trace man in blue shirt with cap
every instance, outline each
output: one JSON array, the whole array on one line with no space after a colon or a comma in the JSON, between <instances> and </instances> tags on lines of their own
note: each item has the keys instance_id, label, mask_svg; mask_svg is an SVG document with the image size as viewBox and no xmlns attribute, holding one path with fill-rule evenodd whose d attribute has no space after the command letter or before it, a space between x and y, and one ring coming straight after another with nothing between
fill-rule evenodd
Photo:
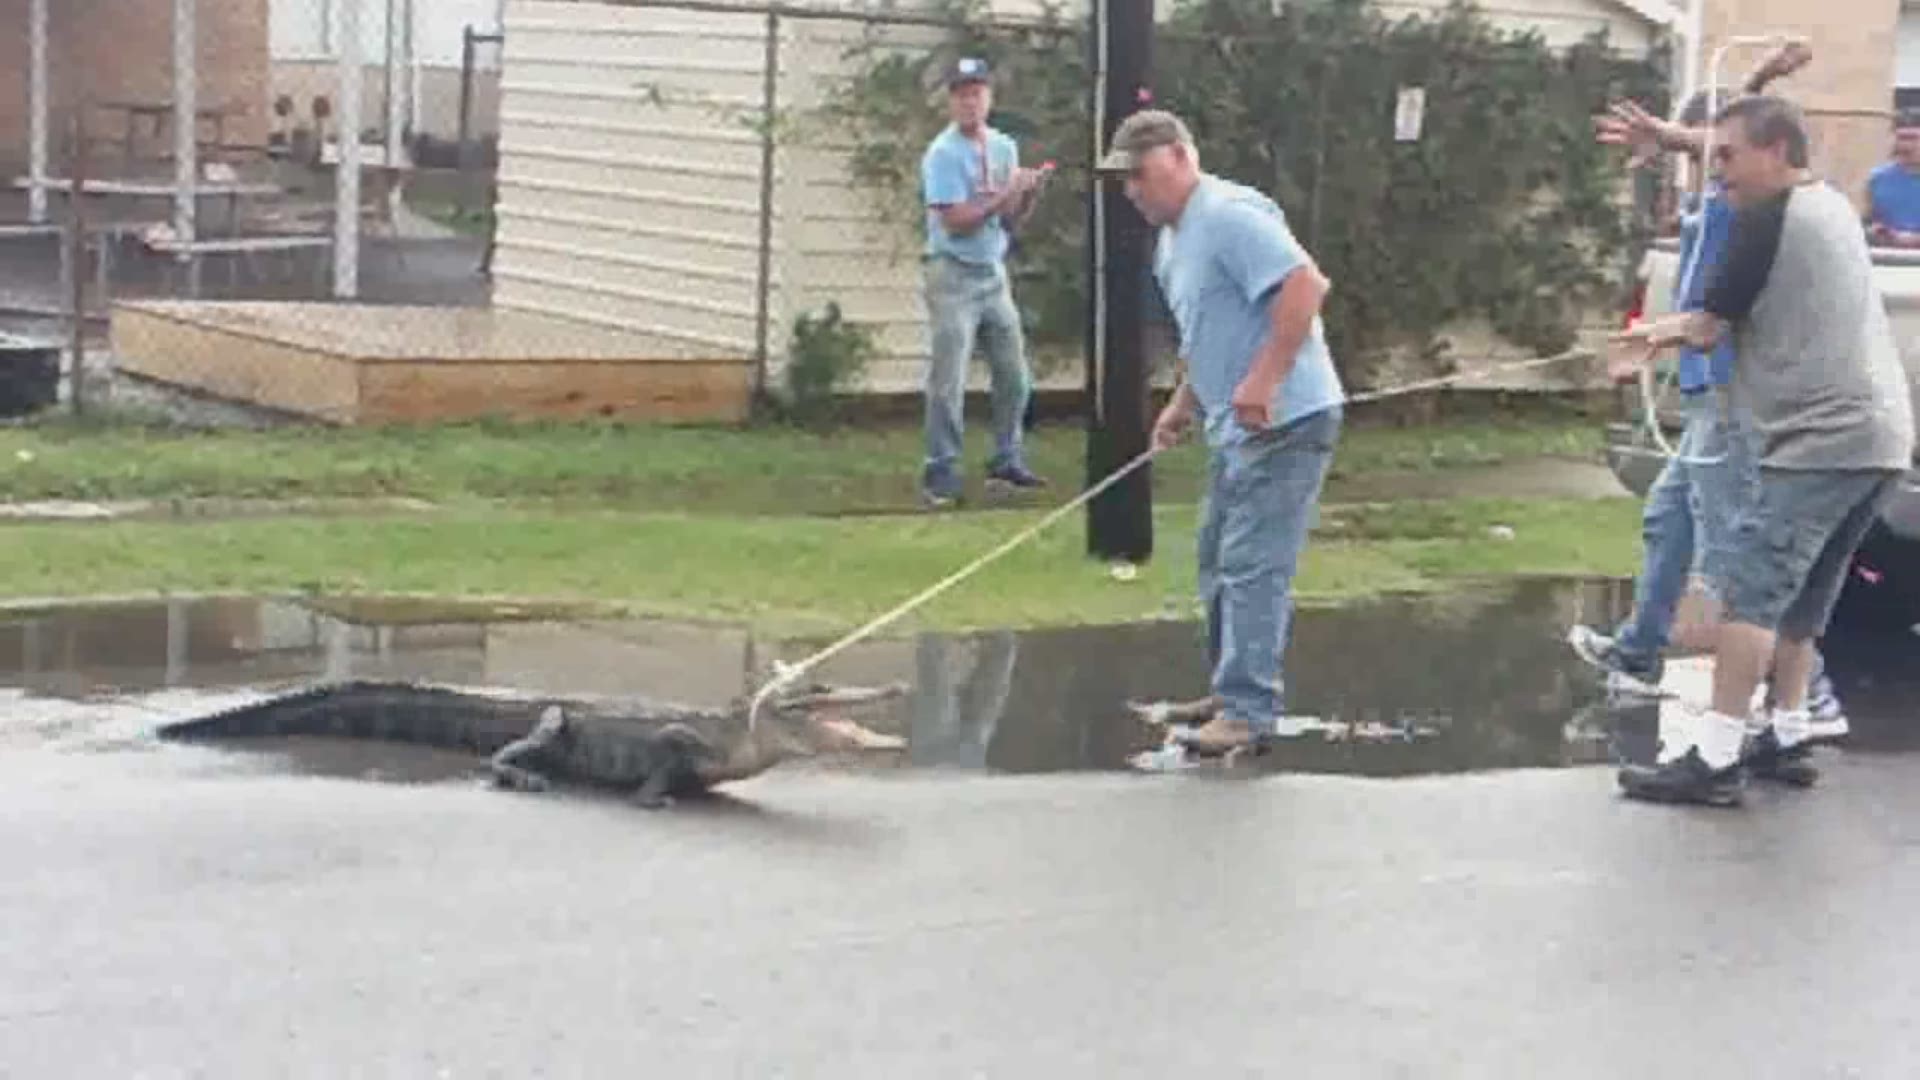
<instances>
[{"instance_id":1,"label":"man in blue shirt with cap","mask_svg":"<svg viewBox=\"0 0 1920 1080\"><path fill-rule=\"evenodd\" d=\"M1175 740L1203 753L1230 753L1303 732L1304 724L1284 711L1283 661L1292 617L1291 585L1343 423L1345 396L1326 342L1319 312L1330 283L1289 230L1281 209L1260 192L1203 172L1192 137L1183 122L1168 112L1144 109L1118 126L1100 168L1124 174L1126 194L1158 233L1153 268L1178 330L1179 354L1188 371L1155 425L1154 444L1170 447L1197 418L1210 451L1210 482L1198 542L1199 590L1207 611L1213 713L1193 729L1173 732Z\"/></svg>"},{"instance_id":2,"label":"man in blue shirt with cap","mask_svg":"<svg viewBox=\"0 0 1920 1080\"><path fill-rule=\"evenodd\" d=\"M921 166L923 198L927 208L925 295L931 338L925 389L926 458L921 482L923 503L930 508L949 507L960 498L966 373L976 339L984 347L990 370L995 451L987 466L990 490L1020 490L1044 487L1044 481L1030 471L1023 460L1022 425L1032 388L1020 315L1013 299L1006 264L1010 227L1023 223L1033 210L1045 171L1019 167L1015 141L986 124L992 105L991 75L984 60L963 57L947 76L950 122L925 150Z\"/></svg>"}]
</instances>

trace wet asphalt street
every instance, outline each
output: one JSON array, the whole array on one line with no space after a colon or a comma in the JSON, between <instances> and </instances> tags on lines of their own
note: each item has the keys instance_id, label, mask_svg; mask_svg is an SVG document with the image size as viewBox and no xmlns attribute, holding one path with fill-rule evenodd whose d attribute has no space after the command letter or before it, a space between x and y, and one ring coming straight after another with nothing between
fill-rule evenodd
<instances>
[{"instance_id":1,"label":"wet asphalt street","mask_svg":"<svg viewBox=\"0 0 1920 1080\"><path fill-rule=\"evenodd\" d=\"M743 785L736 801L654 815L599 801L510 797L455 782L412 786L238 771L212 752L173 748L118 754L14 754L0 759L0 951L0 1071L9 1076L1155 1076L1908 1077L1920 1070L1911 1021L1919 1007L1920 759L1855 754L1836 761L1825 791L1761 791L1742 813L1676 811L1618 802L1604 768L1395 781L1289 776L1243 781L1188 776L858 777L791 772Z\"/></svg>"},{"instance_id":2,"label":"wet asphalt street","mask_svg":"<svg viewBox=\"0 0 1920 1080\"><path fill-rule=\"evenodd\" d=\"M1023 636L1017 663L978 647L953 677L963 717L992 712L987 735L907 721L920 758L903 764L791 766L733 789L733 797L652 814L596 797L506 795L476 786L469 761L439 752L322 741L247 750L159 744L143 736L157 714L218 707L223 691L188 684L243 636L240 609L184 610L163 621L170 685L115 699L16 691L0 733L0 1074L7 1077L522 1076L1125 1077L1915 1077L1920 1065L1911 1019L1920 1008L1920 754L1912 753L1908 650L1870 674L1841 671L1863 714L1854 749L1821 752L1826 782L1811 793L1756 786L1740 811L1682 810L1622 802L1588 720L1569 725L1557 677L1524 678L1565 658L1549 637L1500 678L1520 694L1473 717L1449 702L1426 741L1353 741L1270 774L1139 776L1114 772L1096 734L1114 727L1109 701L1080 715L1058 685L1070 640ZM0 626L0 647L30 658L13 683L72 677L90 639L128 653L85 669L91 682L138 683L134 612L109 636L83 619L38 618ZM610 629L551 641L529 628L470 640L441 629L429 659L445 668L483 651L488 679L551 654L580 655L605 668ZM1454 622L1547 627L1572 592L1519 593L1490 607L1453 600L1424 614L1430 639ZM1303 619L1303 656L1334 656L1361 622ZM1370 693L1395 685L1442 700L1449 683L1398 683L1383 652ZM940 650L921 647L916 694L941 681ZM245 656L304 656L282 611L278 644ZM1392 715L1390 699L1354 699L1367 714ZM1304 693L1336 704L1331 682Z\"/></svg>"}]
</instances>

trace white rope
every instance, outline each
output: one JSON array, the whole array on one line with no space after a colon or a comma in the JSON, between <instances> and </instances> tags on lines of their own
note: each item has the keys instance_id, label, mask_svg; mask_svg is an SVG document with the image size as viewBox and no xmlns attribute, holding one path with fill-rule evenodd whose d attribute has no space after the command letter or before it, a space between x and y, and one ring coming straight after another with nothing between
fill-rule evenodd
<instances>
[{"instance_id":1,"label":"white rope","mask_svg":"<svg viewBox=\"0 0 1920 1080\"><path fill-rule=\"evenodd\" d=\"M1068 503L1057 508L1006 541L917 594L803 660L790 665L774 659L775 676L753 697L748 714L749 730L756 726L761 709L773 694L846 649L935 598L1023 544L1071 512L1090 501L1157 456L1161 450L1151 448L1126 463ZM1559 363L1583 355L1575 350L1553 356L1496 364L1478 371L1460 372L1349 396L1345 404L1356 404L1448 385L1457 382Z\"/></svg>"},{"instance_id":2,"label":"white rope","mask_svg":"<svg viewBox=\"0 0 1920 1080\"><path fill-rule=\"evenodd\" d=\"M1655 400L1654 377L1650 365L1641 365L1639 383L1642 397L1643 425L1657 449L1665 457L1691 466L1708 467L1723 464L1727 459L1727 453L1712 456L1684 455L1668 443L1661 428Z\"/></svg>"}]
</instances>

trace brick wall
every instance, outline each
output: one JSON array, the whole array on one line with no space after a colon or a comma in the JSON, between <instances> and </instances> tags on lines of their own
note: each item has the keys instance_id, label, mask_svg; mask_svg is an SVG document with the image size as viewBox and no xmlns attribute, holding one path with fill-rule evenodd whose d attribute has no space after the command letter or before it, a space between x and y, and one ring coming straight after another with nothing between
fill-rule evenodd
<instances>
[{"instance_id":1,"label":"brick wall","mask_svg":"<svg viewBox=\"0 0 1920 1080\"><path fill-rule=\"evenodd\" d=\"M1888 155L1900 0L1708 0L1704 12L1707 49L1702 55L1702 79L1712 50L1728 36L1775 32L1799 33L1811 39L1814 61L1797 76L1774 84L1774 90L1797 101L1808 113L1814 145L1814 165L1818 173L1864 204L1864 185L1868 172ZM1741 81L1762 53L1746 49L1730 53L1722 69L1723 84Z\"/></svg>"},{"instance_id":2,"label":"brick wall","mask_svg":"<svg viewBox=\"0 0 1920 1080\"><path fill-rule=\"evenodd\" d=\"M72 102L83 96L92 100L168 100L172 89L172 0L51 0L50 9L49 79L57 156L61 149ZM198 97L202 105L221 103L239 111L227 119L225 135L229 142L261 143L268 128L268 0L198 0ZM0 0L0 162L13 174L25 163L28 151L28 0ZM93 110L86 119L91 133L118 135L123 117ZM172 136L164 131L158 145L143 135L137 149L146 154L170 148Z\"/></svg>"}]
</instances>

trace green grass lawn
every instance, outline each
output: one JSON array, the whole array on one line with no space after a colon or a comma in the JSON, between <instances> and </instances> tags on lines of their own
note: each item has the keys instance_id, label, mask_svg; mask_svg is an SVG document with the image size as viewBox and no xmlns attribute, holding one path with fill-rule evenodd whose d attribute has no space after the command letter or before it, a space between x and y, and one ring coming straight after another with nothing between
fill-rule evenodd
<instances>
[{"instance_id":1,"label":"green grass lawn","mask_svg":"<svg viewBox=\"0 0 1920 1080\"><path fill-rule=\"evenodd\" d=\"M1030 441L1033 464L1056 481L1051 495L1015 509L935 515L876 513L913 507L920 435L910 424L818 434L787 428L678 428L607 423L517 426L481 423L418 429L321 429L203 433L100 420L49 422L0 430L0 499L289 499L267 517L183 516L175 520L10 526L0 550L0 596L70 596L168 592L404 594L594 602L636 613L731 619L809 631L851 627L913 595L996 545L1085 486L1081 428L1043 425ZM1341 483L1554 456L1598 460L1602 435L1598 420L1549 418L1397 429L1354 427L1342 442L1327 506L1298 583L1305 600L1441 586L1464 577L1512 573L1625 573L1638 551L1637 506L1631 500L1430 498L1340 506ZM1193 533L1205 456L1187 445L1155 464L1157 557L1133 583L1118 583L1084 554L1085 518L1077 514L923 610L920 624L946 627L1035 626L1193 615ZM433 502L433 512L408 515L366 506L325 517L290 500L402 496ZM985 431L974 431L972 462L984 454ZM1493 539L1492 525L1512 527L1512 540ZM1440 489L1421 482L1403 486L1424 495Z\"/></svg>"},{"instance_id":2,"label":"green grass lawn","mask_svg":"<svg viewBox=\"0 0 1920 1080\"><path fill-rule=\"evenodd\" d=\"M407 204L412 211L469 237L485 238L494 226L492 209L486 206L485 200L478 191L469 197L468 204L463 208L457 192L453 189L429 190L415 188L408 191Z\"/></svg>"},{"instance_id":3,"label":"green grass lawn","mask_svg":"<svg viewBox=\"0 0 1920 1080\"><path fill-rule=\"evenodd\" d=\"M514 426L482 423L415 429L287 429L270 432L197 433L132 425L57 421L0 431L0 500L190 498L276 499L405 496L440 502L553 500L652 511L742 514L863 513L912 507L921 447L917 429L904 425L821 434L788 429L679 428L612 423ZM1493 464L1548 455L1598 460L1603 438L1599 421L1576 418L1395 429L1356 427L1347 433L1336 457L1332 496L1347 478ZM1066 499L1085 487L1084 434L1078 426L1043 425L1031 435L1031 464L1054 482L1053 499ZM1155 499L1172 504L1197 500L1204 466L1203 452L1189 444L1155 462ZM971 433L968 463L976 485L987 442L979 429Z\"/></svg>"},{"instance_id":4,"label":"green grass lawn","mask_svg":"<svg viewBox=\"0 0 1920 1080\"><path fill-rule=\"evenodd\" d=\"M365 518L346 521L288 517L223 522L23 525L10 528L0 551L0 595L65 596L161 592L386 593L595 601L624 612L748 621L786 633L847 629L877 615L987 551L1039 515L1032 511L887 518L817 518L469 508L415 519ZM1413 504L1355 514L1330 508L1305 559L1298 585L1303 601L1442 587L1466 577L1523 573L1628 573L1638 555L1637 503L1617 500L1453 500L1442 515ZM951 628L1020 627L1192 617L1194 506L1167 506L1156 511L1157 558L1131 583L1117 583L1084 555L1084 524L1073 516L949 592L902 625ZM1488 535L1495 524L1515 530L1510 541Z\"/></svg>"}]
</instances>

